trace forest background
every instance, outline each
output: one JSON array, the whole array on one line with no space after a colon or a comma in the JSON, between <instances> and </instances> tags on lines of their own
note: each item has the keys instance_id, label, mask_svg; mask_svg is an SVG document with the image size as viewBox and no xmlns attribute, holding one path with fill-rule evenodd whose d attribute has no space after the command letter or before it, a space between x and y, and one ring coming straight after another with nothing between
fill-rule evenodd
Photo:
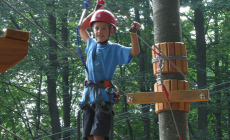
<instances>
[{"instance_id":1,"label":"forest background","mask_svg":"<svg viewBox=\"0 0 230 140\"><path fill-rule=\"evenodd\" d=\"M35 139L42 139L47 140L51 139L76 140L81 140L82 115L78 105L83 89L83 82L85 75L85 71L80 61L64 49L60 47L27 21L17 14L0 0L0 35L8 28L29 31L31 35L29 42L29 53L23 61L0 75L0 124L11 131L17 134L26 140ZM189 72L186 76L196 85L200 82L199 89L209 89L211 99L209 102L199 103L197 102L191 103L191 110L188 114L189 131L191 140L200 139L217 140L223 140L230 139L230 76L229 72L230 36L230 0L181 0L181 16L182 40L186 44L188 57ZM114 83L122 90L119 104L115 106L114 133L114 139L119 140L154 140L159 139L158 120L154 105L128 105L126 101L126 93L154 91L153 86L157 79L153 74L153 69L151 61L152 57L152 51L140 40L141 53L133 58L131 65L119 65L114 77ZM84 5L83 1L77 0L8 0L8 2L69 49L76 54L76 30ZM131 19L141 23L141 29L150 39L154 40L153 9L152 0L116 0L116 3L129 15ZM127 28L123 23L132 24L125 15L116 7L112 1L107 0L107 7L111 9L118 18L118 31L111 37L111 41L121 44L125 46L130 46L130 36ZM4 130L0 128L0 140L11 140L16 139ZM206 128L207 132L203 135L199 131L202 126ZM200 51L204 51L206 55L201 58L197 55ZM95 2L90 7L87 14L93 11ZM81 46L83 53L85 47L84 43L81 40ZM203 46L196 45L204 39ZM197 37L197 33L203 33L202 37ZM199 67L204 61L202 60L206 60L203 67ZM198 74L201 74L203 78L199 80ZM204 111L200 113L198 109L203 109ZM140 37L146 38L140 33ZM151 45L150 41L144 40ZM189 86L193 90L193 86Z\"/></svg>"}]
</instances>

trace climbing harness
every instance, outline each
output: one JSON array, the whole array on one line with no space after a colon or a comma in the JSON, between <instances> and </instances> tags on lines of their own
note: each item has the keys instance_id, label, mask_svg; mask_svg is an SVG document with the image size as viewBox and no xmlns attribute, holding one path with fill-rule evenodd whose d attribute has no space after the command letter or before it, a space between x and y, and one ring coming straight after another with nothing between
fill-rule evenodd
<instances>
[{"instance_id":1,"label":"climbing harness","mask_svg":"<svg viewBox=\"0 0 230 140\"><path fill-rule=\"evenodd\" d=\"M114 85L113 85L112 81L106 80L101 80L97 83L93 83L93 82L89 80L89 75L87 67L84 61L84 65L87 72L88 78L87 76L88 79L84 81L84 85L88 88L87 94L86 92L86 97L84 102L79 104L81 108L83 108L87 105L88 106L92 109L95 110L95 109L99 109L99 111L108 114L110 114L111 118L111 125L110 136L111 140L113 140L113 127L114 123L113 116L113 105L112 96L114 97L113 99L115 102L115 104L118 103L119 95L119 91L113 91L114 87L115 89L119 89ZM103 44L107 44L110 36L110 32L112 27L116 30L117 25L116 22L114 15L108 11L106 10L101 10L99 9L105 7L105 3L104 0L98 0L98 2L95 8L96 11L91 18L89 25L92 28L94 22L98 21L102 21L108 23L109 23L110 27L109 28L109 35L107 39L105 41L101 42L97 42L96 45L93 50L92 54L93 62L96 55L97 45L98 43ZM102 89L106 90L107 94L109 94L109 102L105 102L102 97L100 91ZM93 90L94 104L89 104L88 102L90 94L90 93L93 88ZM79 29L81 24L79 24L77 30L77 38L78 40L79 33ZM78 53L81 54L80 49L79 45L78 46ZM99 101L95 100L97 99L98 96ZM79 44L79 41L77 43ZM83 60L82 62L85 60L81 59Z\"/></svg>"},{"instance_id":2,"label":"climbing harness","mask_svg":"<svg viewBox=\"0 0 230 140\"><path fill-rule=\"evenodd\" d=\"M112 82L113 81L107 80L100 80L99 82L95 83L94 83L91 81L84 80L84 86L89 88L87 92L87 94L84 102L80 104L79 104L81 108L83 108L87 105L92 109L94 110L98 108L101 112L105 113L109 113L113 111L112 98L113 97L116 105L118 102L119 96L119 92L117 88ZM109 95L109 100L110 98L109 104L104 101L100 92L100 89L105 89L106 91ZM90 92L93 88L94 90L93 89L94 97L94 104L90 104L88 103L89 99ZM97 97L99 98L99 101L96 101ZM116 91L113 91L113 89L116 89ZM93 105L95 104L96 106Z\"/></svg>"},{"instance_id":3,"label":"climbing harness","mask_svg":"<svg viewBox=\"0 0 230 140\"><path fill-rule=\"evenodd\" d=\"M84 65L88 76L84 83L85 87L89 88L87 93L86 96L84 103L78 104L82 107L80 108L84 108L86 104L87 105L93 109L94 109L94 105L88 103L90 92L92 89L93 88L94 88L94 92L93 90L94 96L94 101L96 105L96 109L97 107L101 112L108 113L113 111L113 107L112 96L114 96L114 100L116 104L117 102L118 104L119 92L113 92L112 88L116 88L116 86L112 84L112 81L105 80L101 80L97 83L93 83L93 82L88 79L90 79L89 76L88 69L85 62L82 54L80 50L79 44L80 44L79 38L80 34L79 33L79 29L82 23L82 20L86 11L86 10L89 6L90 5L88 1L85 1L85 7L82 14L81 19L77 28L77 37L76 35L77 43L77 51L81 57L83 64ZM94 13L91 19L89 24L92 29L92 27L94 22L102 21L110 24L109 32L109 34L112 27L116 30L117 25L116 22L115 18L112 14L112 13L106 10L97 10L105 6L105 2L103 0L99 0L97 4L98 5L99 3L99 6L96 6L97 11ZM105 89L106 91L109 95L110 101L110 105L107 104L103 99L100 92L100 89ZM97 42L97 43L93 50L92 57L94 61L96 54L97 45L98 43L103 44L107 43L109 39L109 38L102 42ZM99 102L96 101L96 98L99 97ZM109 109L104 109L104 108L108 108Z\"/></svg>"},{"instance_id":4,"label":"climbing harness","mask_svg":"<svg viewBox=\"0 0 230 140\"><path fill-rule=\"evenodd\" d=\"M206 98L204 93L201 93L203 92L199 89L198 88L192 81L185 76L185 74L183 74L183 73L169 58L169 57L164 55L160 49L156 46L154 42L153 43L151 39L149 39L149 37L141 30L137 30L140 31L142 35L144 35L145 38L159 51L164 58L164 59L168 60L169 63L184 77L195 89L199 91L201 95L200 95L202 99L205 98ZM157 52L143 39L137 34L137 37L148 47L157 54L159 52ZM129 16L113 1L115 0L111 0L116 7L127 17L128 20L129 18L129 21L133 22ZM128 25L126 23L122 22L122 23L128 27ZM107 6L106 8L111 11ZM120 19L117 17L116 17L116 18Z\"/></svg>"},{"instance_id":5,"label":"climbing harness","mask_svg":"<svg viewBox=\"0 0 230 140\"><path fill-rule=\"evenodd\" d=\"M51 36L45 31L39 27L39 26L34 23L21 13L8 3L4 0L1 0L14 10L20 15L32 24L46 35L62 47L72 54L80 60L85 64L84 58L79 54L81 56L79 57L68 49ZM162 60L167 59L172 65L173 66L184 76L186 80L190 82L195 88L201 92L186 76L182 73L180 69L178 69L172 61L159 50L159 49L141 30L139 30L145 37L146 39L150 40L151 43L154 44L155 48L162 54L158 55L163 57L163 59L158 61L161 63L158 63L162 65L161 66L160 68L164 65L163 62ZM161 75L158 75L158 79L164 88L163 88L165 92L167 98L171 111L172 111L170 102L168 98L168 94L166 89L162 82ZM88 1L85 1L85 7L82 14L81 18L79 22L79 25L80 25L83 19L87 9L89 5ZM103 0L99 0L95 9L99 9L106 5L105 4ZM138 38L142 40L150 49L154 51L151 46L148 45L143 39L138 36ZM111 0L119 9L125 13L113 0ZM78 39L79 33L79 28L80 26L78 26L77 29L78 35L77 33L77 37ZM78 40L77 38L77 43L80 44L79 39ZM162 74L162 69L160 69L160 74ZM125 14L128 18L131 22L131 19ZM80 52L80 46L78 51L78 48L77 51ZM87 71L87 69L86 65L84 65L86 69ZM100 93L96 92L94 93L98 94ZM173 122L177 123L175 121ZM91 88L93 87L88 87ZM162 62L160 62L161 60ZM175 120L175 118L173 119ZM179 134L179 131L178 132Z\"/></svg>"}]
</instances>

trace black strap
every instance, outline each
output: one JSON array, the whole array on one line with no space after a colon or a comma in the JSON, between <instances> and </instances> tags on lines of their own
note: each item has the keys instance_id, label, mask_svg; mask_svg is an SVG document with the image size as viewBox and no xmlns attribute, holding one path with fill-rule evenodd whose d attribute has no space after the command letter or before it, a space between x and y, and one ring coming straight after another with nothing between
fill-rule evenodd
<instances>
[{"instance_id":1,"label":"black strap","mask_svg":"<svg viewBox=\"0 0 230 140\"><path fill-rule=\"evenodd\" d=\"M109 105L103 100L100 90L102 87L104 90L105 86L105 83L104 82L107 81L109 80L104 80L104 81L103 83L101 79L98 83L91 83L90 81L90 85L86 80L84 84L89 88L87 92L87 93L84 103L79 107L84 108L87 104L91 109L95 110L93 109L100 109L98 110L104 113L111 113L113 110L112 96L112 92L109 90L113 87L114 87L111 81L110 80L111 86L112 87L108 87L105 89L106 91L109 95L110 104ZM96 107L96 108L90 104L88 103L89 99L90 93L93 87L94 87L93 96L94 94L94 100ZM109 109L107 110L103 109L102 106L104 106L104 107ZM99 101L96 101L97 96L99 99Z\"/></svg>"},{"instance_id":2,"label":"black strap","mask_svg":"<svg viewBox=\"0 0 230 140\"><path fill-rule=\"evenodd\" d=\"M100 109L98 110L104 113L111 113L113 111L113 107L111 94L109 94L110 101L110 105L108 107L108 111L103 109L102 106L105 106L105 108L107 104L106 103L103 99L100 93L100 88L94 88L94 101L96 105L96 108ZM96 100L97 94L98 92L99 102L96 101Z\"/></svg>"}]
</instances>

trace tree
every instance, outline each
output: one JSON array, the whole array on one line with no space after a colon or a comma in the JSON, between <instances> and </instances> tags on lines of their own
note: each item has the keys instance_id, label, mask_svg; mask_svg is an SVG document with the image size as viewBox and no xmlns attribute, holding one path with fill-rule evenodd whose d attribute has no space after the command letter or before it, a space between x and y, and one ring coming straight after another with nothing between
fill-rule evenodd
<instances>
[{"instance_id":1,"label":"tree","mask_svg":"<svg viewBox=\"0 0 230 140\"><path fill-rule=\"evenodd\" d=\"M57 87L56 83L57 79L57 68L58 64L57 57L56 51L57 53L57 45L53 40L49 39L49 50L48 54L49 62L49 68L46 72L47 76L48 100L49 110L51 121L52 130L52 134L54 134L52 137L53 140L60 139L61 139L61 134L58 132L61 132L61 129L59 117L59 111L57 105L57 93L56 91ZM49 27L49 29L53 36L56 38L56 19L53 14L53 10L51 13L48 13ZM47 5L49 8L54 9L54 2L56 1L50 1Z\"/></svg>"},{"instance_id":2,"label":"tree","mask_svg":"<svg viewBox=\"0 0 230 140\"><path fill-rule=\"evenodd\" d=\"M179 10L179 5L180 7L179 1L157 0L153 0L152 5L153 5L154 25L154 31L155 35L154 37L155 43L168 42L181 42L181 28ZM173 113L176 121L174 125L174 121L170 111L166 111L162 112L159 113L159 125L160 139L166 140L171 139L178 139L178 134L175 125L177 125L180 134L182 139L184 140L189 139L188 128L187 112L183 111L174 111L173 109ZM184 79L184 77L179 73L165 73L167 74L162 74L162 80L171 79L185 80Z\"/></svg>"},{"instance_id":3,"label":"tree","mask_svg":"<svg viewBox=\"0 0 230 140\"><path fill-rule=\"evenodd\" d=\"M203 9L202 0L193 0L192 2L196 3L196 5L194 9L194 23L196 34L196 41L197 51L196 49L197 57L197 78L198 88L201 89L205 87L206 87L207 83L206 82L206 44L205 39L204 22L204 18L202 10ZM198 138L203 139L206 137L207 119L207 109L205 106L206 102L202 102L198 104L202 105L198 108L198 125L199 131Z\"/></svg>"}]
</instances>

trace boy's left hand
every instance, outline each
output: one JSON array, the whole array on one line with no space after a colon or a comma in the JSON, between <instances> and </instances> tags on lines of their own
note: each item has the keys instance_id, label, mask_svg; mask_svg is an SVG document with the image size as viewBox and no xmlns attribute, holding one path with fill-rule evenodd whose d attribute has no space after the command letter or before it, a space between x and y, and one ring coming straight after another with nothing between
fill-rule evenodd
<instances>
[{"instance_id":1,"label":"boy's left hand","mask_svg":"<svg viewBox=\"0 0 230 140\"><path fill-rule=\"evenodd\" d=\"M136 33L139 28L140 28L140 24L138 22L134 21L131 25L131 27L129 31L132 33Z\"/></svg>"}]
</instances>

